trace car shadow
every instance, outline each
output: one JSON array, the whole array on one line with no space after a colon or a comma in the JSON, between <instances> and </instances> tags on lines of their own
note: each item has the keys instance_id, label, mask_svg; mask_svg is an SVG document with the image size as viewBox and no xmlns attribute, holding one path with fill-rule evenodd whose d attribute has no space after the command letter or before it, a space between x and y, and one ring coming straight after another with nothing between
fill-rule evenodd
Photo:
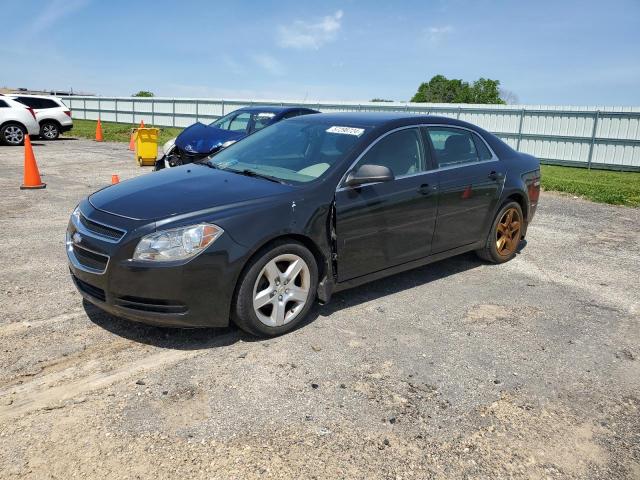
<instances>
[{"instance_id":1,"label":"car shadow","mask_svg":"<svg viewBox=\"0 0 640 480\"><path fill-rule=\"evenodd\" d=\"M83 300L83 307L90 321L102 328L114 334L132 341L161 348L181 350L190 350L209 349L231 345L244 338L245 334L233 325L226 328L208 328L192 329L178 328L156 327L122 319L114 316L101 310L86 300Z\"/></svg>"},{"instance_id":2,"label":"car shadow","mask_svg":"<svg viewBox=\"0 0 640 480\"><path fill-rule=\"evenodd\" d=\"M211 328L187 329L150 326L118 318L99 309L83 299L83 306L90 321L116 335L141 343L163 348L183 350L207 349L228 346L240 341L247 342L260 342L268 339L252 336L240 330L233 324L225 328ZM473 251L408 271L400 273L334 294L327 305L314 304L307 317L295 330L302 329L312 323L319 317L329 316L343 309L352 307L442 279L465 272L486 264L473 253ZM527 244L524 240L519 244L518 255Z\"/></svg>"}]
</instances>

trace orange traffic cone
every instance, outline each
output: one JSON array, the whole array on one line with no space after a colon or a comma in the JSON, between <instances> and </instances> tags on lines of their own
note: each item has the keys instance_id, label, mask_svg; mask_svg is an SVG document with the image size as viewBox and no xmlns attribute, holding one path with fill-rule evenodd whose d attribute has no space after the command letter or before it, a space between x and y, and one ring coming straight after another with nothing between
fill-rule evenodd
<instances>
[{"instance_id":1,"label":"orange traffic cone","mask_svg":"<svg viewBox=\"0 0 640 480\"><path fill-rule=\"evenodd\" d=\"M100 118L98 118L95 135L95 141L100 142L104 141L103 140L103 134L102 129L101 122Z\"/></svg>"},{"instance_id":2,"label":"orange traffic cone","mask_svg":"<svg viewBox=\"0 0 640 480\"><path fill-rule=\"evenodd\" d=\"M134 129L133 128L130 137L129 149L130 151L134 151L135 149L135 138L136 130Z\"/></svg>"},{"instance_id":3,"label":"orange traffic cone","mask_svg":"<svg viewBox=\"0 0 640 480\"><path fill-rule=\"evenodd\" d=\"M130 137L129 150L134 152L135 148L135 140L136 130L132 128L132 132ZM139 128L145 128L145 125L143 120L141 120Z\"/></svg>"},{"instance_id":4,"label":"orange traffic cone","mask_svg":"<svg viewBox=\"0 0 640 480\"><path fill-rule=\"evenodd\" d=\"M46 187L46 184L42 182L40 176L30 140L29 135L25 135L24 144L25 149L24 164L24 182L20 187L20 189L41 189Z\"/></svg>"},{"instance_id":5,"label":"orange traffic cone","mask_svg":"<svg viewBox=\"0 0 640 480\"><path fill-rule=\"evenodd\" d=\"M119 177L117 174L112 174L111 182L112 184L116 184L120 182Z\"/></svg>"}]
</instances>

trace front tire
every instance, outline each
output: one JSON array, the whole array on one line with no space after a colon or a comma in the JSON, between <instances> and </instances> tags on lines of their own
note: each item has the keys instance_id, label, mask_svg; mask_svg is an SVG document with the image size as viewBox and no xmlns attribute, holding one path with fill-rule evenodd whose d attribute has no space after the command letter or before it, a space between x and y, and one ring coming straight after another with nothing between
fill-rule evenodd
<instances>
[{"instance_id":1,"label":"front tire","mask_svg":"<svg viewBox=\"0 0 640 480\"><path fill-rule=\"evenodd\" d=\"M10 123L3 126L0 130L0 143L6 145L15 146L19 146L24 144L24 140L27 133L26 129L19 124L15 123Z\"/></svg>"},{"instance_id":2,"label":"front tire","mask_svg":"<svg viewBox=\"0 0 640 480\"><path fill-rule=\"evenodd\" d=\"M524 220L521 207L516 201L509 201L502 206L494 219L485 247L476 251L477 255L482 259L492 263L500 264L510 260L516 255L522 236L524 225Z\"/></svg>"},{"instance_id":3,"label":"front tire","mask_svg":"<svg viewBox=\"0 0 640 480\"><path fill-rule=\"evenodd\" d=\"M278 241L255 256L250 262L239 282L235 297L233 319L240 328L253 335L270 337L283 334L293 329L304 320L312 306L315 299L318 277L318 267L313 254L303 245L294 241Z\"/></svg>"},{"instance_id":4,"label":"front tire","mask_svg":"<svg viewBox=\"0 0 640 480\"><path fill-rule=\"evenodd\" d=\"M58 140L60 133L60 127L56 122L46 121L41 124L40 137L46 140Z\"/></svg>"}]
</instances>

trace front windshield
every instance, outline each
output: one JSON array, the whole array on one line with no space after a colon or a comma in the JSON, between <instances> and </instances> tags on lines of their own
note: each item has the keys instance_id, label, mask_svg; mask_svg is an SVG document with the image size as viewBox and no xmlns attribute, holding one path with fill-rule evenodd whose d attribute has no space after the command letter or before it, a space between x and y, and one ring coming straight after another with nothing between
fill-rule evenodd
<instances>
[{"instance_id":1,"label":"front windshield","mask_svg":"<svg viewBox=\"0 0 640 480\"><path fill-rule=\"evenodd\" d=\"M248 171L290 183L302 183L311 181L321 176L334 165L338 163L351 151L367 129L343 125L332 125L301 120L291 120L277 123L244 139L211 157L208 162L215 167L231 171L244 172Z\"/></svg>"}]
</instances>

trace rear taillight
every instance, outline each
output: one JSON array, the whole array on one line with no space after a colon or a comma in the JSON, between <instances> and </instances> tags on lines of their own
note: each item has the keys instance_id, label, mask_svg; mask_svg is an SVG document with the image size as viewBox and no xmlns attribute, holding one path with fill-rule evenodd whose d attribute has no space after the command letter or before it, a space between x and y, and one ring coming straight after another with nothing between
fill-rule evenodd
<instances>
[{"instance_id":1,"label":"rear taillight","mask_svg":"<svg viewBox=\"0 0 640 480\"><path fill-rule=\"evenodd\" d=\"M35 120L37 120L36 117L35 111L30 107L26 107L29 112L30 112L34 119Z\"/></svg>"},{"instance_id":2,"label":"rear taillight","mask_svg":"<svg viewBox=\"0 0 640 480\"><path fill-rule=\"evenodd\" d=\"M71 111L64 111L64 112L67 116L71 117Z\"/></svg>"}]
</instances>

